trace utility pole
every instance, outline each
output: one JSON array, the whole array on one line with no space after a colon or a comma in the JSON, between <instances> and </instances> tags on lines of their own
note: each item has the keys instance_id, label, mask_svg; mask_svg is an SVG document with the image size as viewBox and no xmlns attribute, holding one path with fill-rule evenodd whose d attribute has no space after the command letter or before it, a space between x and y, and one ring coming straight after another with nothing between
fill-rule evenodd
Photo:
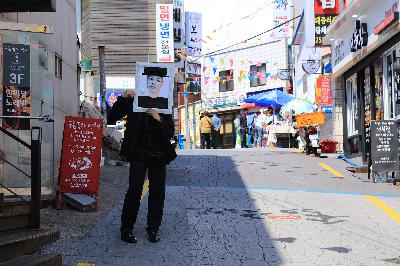
<instances>
[{"instance_id":1,"label":"utility pole","mask_svg":"<svg viewBox=\"0 0 400 266\"><path fill-rule=\"evenodd\" d=\"M106 86L105 67L105 46L98 46L99 54L99 61L100 81L100 100L101 104L100 109L101 107L101 112L105 119L107 119L106 97Z\"/></svg>"}]
</instances>

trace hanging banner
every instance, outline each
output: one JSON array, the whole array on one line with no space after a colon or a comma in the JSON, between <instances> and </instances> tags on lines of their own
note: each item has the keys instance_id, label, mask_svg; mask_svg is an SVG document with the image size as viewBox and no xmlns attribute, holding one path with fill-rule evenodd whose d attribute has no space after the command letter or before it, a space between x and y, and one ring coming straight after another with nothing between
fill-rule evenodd
<instances>
[{"instance_id":1,"label":"hanging banner","mask_svg":"<svg viewBox=\"0 0 400 266\"><path fill-rule=\"evenodd\" d=\"M65 121L64 128L60 170L59 175L60 193L71 193L88 194L97 197L99 185L100 167L103 125L102 120L97 119L74 117L66 116Z\"/></svg>"},{"instance_id":2,"label":"hanging banner","mask_svg":"<svg viewBox=\"0 0 400 266\"><path fill-rule=\"evenodd\" d=\"M173 4L156 4L156 38L157 46L156 44L157 50L157 62L174 62L174 49L173 26Z\"/></svg>"},{"instance_id":3,"label":"hanging banner","mask_svg":"<svg viewBox=\"0 0 400 266\"><path fill-rule=\"evenodd\" d=\"M184 60L183 56L184 52L183 48L184 46L184 5L183 0L174 0L173 15L173 34L174 44L175 58L175 62L177 67L182 68L184 67Z\"/></svg>"},{"instance_id":4,"label":"hanging banner","mask_svg":"<svg viewBox=\"0 0 400 266\"><path fill-rule=\"evenodd\" d=\"M320 76L317 78L316 85L316 98L315 100L316 104L320 105L321 106L332 105L331 83L331 77L329 76Z\"/></svg>"},{"instance_id":5,"label":"hanging banner","mask_svg":"<svg viewBox=\"0 0 400 266\"><path fill-rule=\"evenodd\" d=\"M292 5L291 0L274 0L273 5L273 19L274 27L278 27L274 30L273 37L276 38L290 38L291 36L291 29L289 23L284 23L292 19L292 14L291 7Z\"/></svg>"},{"instance_id":6,"label":"hanging banner","mask_svg":"<svg viewBox=\"0 0 400 266\"><path fill-rule=\"evenodd\" d=\"M30 45L3 43L3 116L30 116L31 108L30 101L31 103L30 78ZM30 119L3 119L2 124L3 127L17 130L30 130Z\"/></svg>"},{"instance_id":7,"label":"hanging banner","mask_svg":"<svg viewBox=\"0 0 400 266\"><path fill-rule=\"evenodd\" d=\"M185 53L189 56L202 56L202 14L198 13L190 12L186 12L185 14L186 30L186 37L187 53Z\"/></svg>"},{"instance_id":8,"label":"hanging banner","mask_svg":"<svg viewBox=\"0 0 400 266\"><path fill-rule=\"evenodd\" d=\"M315 25L315 46L321 46L323 37L326 35L328 26L335 20L337 16L340 12L340 7L339 0L314 0Z\"/></svg>"}]
</instances>

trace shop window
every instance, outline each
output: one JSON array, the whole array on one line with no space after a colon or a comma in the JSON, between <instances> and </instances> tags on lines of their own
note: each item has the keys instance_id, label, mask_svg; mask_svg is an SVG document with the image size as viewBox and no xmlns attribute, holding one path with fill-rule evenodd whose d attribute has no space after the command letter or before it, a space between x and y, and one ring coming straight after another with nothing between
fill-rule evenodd
<instances>
[{"instance_id":1,"label":"shop window","mask_svg":"<svg viewBox=\"0 0 400 266\"><path fill-rule=\"evenodd\" d=\"M266 85L266 65L265 63L259 66L257 65L252 65L250 66L250 70L252 78L250 82L250 87L255 87L259 86Z\"/></svg>"},{"instance_id":2,"label":"shop window","mask_svg":"<svg viewBox=\"0 0 400 266\"><path fill-rule=\"evenodd\" d=\"M400 119L400 58L397 56L400 56L395 49L386 55L387 72L386 80L387 88L387 113L388 119L396 119L394 118Z\"/></svg>"},{"instance_id":3,"label":"shop window","mask_svg":"<svg viewBox=\"0 0 400 266\"><path fill-rule=\"evenodd\" d=\"M234 89L234 81L233 70L228 70L224 71L220 71L219 74L220 79L219 84L219 92L233 91Z\"/></svg>"},{"instance_id":4,"label":"shop window","mask_svg":"<svg viewBox=\"0 0 400 266\"><path fill-rule=\"evenodd\" d=\"M62 58L56 54L55 57L55 76L60 79L62 79Z\"/></svg>"},{"instance_id":5,"label":"shop window","mask_svg":"<svg viewBox=\"0 0 400 266\"><path fill-rule=\"evenodd\" d=\"M373 65L374 73L374 78L375 82L374 87L375 91L374 96L374 102L376 110L375 120L383 120L384 118L384 100L383 79L383 60L381 57L380 59L376 61Z\"/></svg>"},{"instance_id":6,"label":"shop window","mask_svg":"<svg viewBox=\"0 0 400 266\"><path fill-rule=\"evenodd\" d=\"M346 91L347 107L346 105L347 111L347 127L348 137L350 137L358 134L359 118L359 100L357 90L357 79L356 75L354 75L346 81Z\"/></svg>"}]
</instances>

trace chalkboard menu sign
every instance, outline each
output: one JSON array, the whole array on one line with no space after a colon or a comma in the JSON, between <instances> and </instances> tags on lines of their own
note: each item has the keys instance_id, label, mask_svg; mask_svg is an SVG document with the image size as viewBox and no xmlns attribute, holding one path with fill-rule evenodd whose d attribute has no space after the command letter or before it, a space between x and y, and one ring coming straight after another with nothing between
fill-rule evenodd
<instances>
[{"instance_id":1,"label":"chalkboard menu sign","mask_svg":"<svg viewBox=\"0 0 400 266\"><path fill-rule=\"evenodd\" d=\"M395 121L383 120L381 121L371 121L371 150L372 170L379 172L397 172L399 169L398 142L398 135L397 124Z\"/></svg>"}]
</instances>

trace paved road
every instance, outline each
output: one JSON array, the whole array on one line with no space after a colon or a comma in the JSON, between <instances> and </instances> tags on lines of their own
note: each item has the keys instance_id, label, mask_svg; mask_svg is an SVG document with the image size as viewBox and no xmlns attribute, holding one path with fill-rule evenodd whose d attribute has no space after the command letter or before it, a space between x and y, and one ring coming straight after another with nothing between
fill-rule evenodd
<instances>
[{"instance_id":1,"label":"paved road","mask_svg":"<svg viewBox=\"0 0 400 266\"><path fill-rule=\"evenodd\" d=\"M62 251L66 265L75 265L79 262L94 263L98 265L392 265L400 255L400 188L389 184L373 184L362 178L353 176L345 171L346 163L337 159L311 158L288 149L254 150L200 150L180 152L179 158L169 166L165 214L161 232L162 242L155 244L148 243L144 232L148 200L143 201L135 231L139 240L138 244L128 245L119 240L119 217L122 205L121 200L110 212L89 234L80 239L59 241L49 249Z\"/></svg>"}]
</instances>

